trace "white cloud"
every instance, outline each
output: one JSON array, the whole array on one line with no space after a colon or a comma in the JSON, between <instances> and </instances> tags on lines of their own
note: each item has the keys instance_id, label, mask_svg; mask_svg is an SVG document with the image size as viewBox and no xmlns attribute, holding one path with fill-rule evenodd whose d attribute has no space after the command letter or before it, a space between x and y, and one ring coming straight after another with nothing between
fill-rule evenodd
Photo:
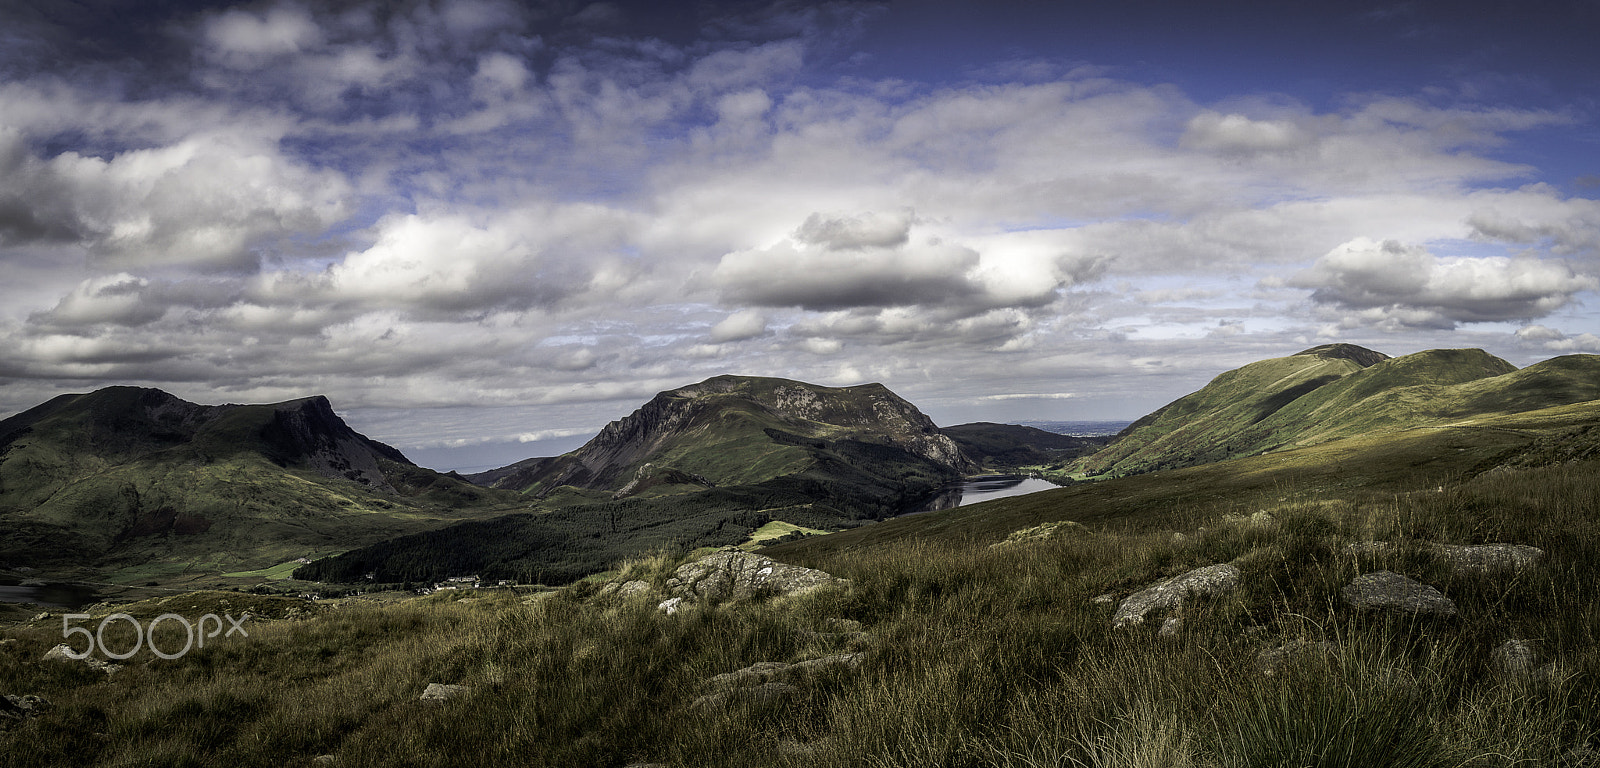
<instances>
[{"instance_id":1,"label":"white cloud","mask_svg":"<svg viewBox=\"0 0 1600 768\"><path fill-rule=\"evenodd\" d=\"M1397 326L1452 327L1458 323L1541 318L1568 304L1578 292L1600 288L1600 279L1578 274L1565 264L1528 257L1437 257L1420 246L1389 240L1380 242L1364 237L1343 243L1287 283L1292 286L1313 289L1312 302L1347 310L1346 320Z\"/></svg>"},{"instance_id":2,"label":"white cloud","mask_svg":"<svg viewBox=\"0 0 1600 768\"><path fill-rule=\"evenodd\" d=\"M744 310L730 315L711 328L710 337L713 342L722 343L757 338L767 335L767 318L762 312L754 310Z\"/></svg>"},{"instance_id":3,"label":"white cloud","mask_svg":"<svg viewBox=\"0 0 1600 768\"><path fill-rule=\"evenodd\" d=\"M203 35L216 51L234 65L259 64L261 57L295 53L317 47L322 37L321 31L304 7L286 3L270 8L259 14L239 9L231 9L209 19L203 25Z\"/></svg>"}]
</instances>

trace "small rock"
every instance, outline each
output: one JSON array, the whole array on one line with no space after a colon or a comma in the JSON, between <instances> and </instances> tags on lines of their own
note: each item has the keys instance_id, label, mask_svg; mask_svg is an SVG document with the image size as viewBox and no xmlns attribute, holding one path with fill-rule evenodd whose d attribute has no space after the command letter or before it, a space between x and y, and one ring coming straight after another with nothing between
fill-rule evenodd
<instances>
[{"instance_id":1,"label":"small rock","mask_svg":"<svg viewBox=\"0 0 1600 768\"><path fill-rule=\"evenodd\" d=\"M717 675L709 679L708 683L712 688L720 690L748 686L773 681L789 669L791 665L779 662L758 662L745 668L732 672Z\"/></svg>"},{"instance_id":2,"label":"small rock","mask_svg":"<svg viewBox=\"0 0 1600 768\"><path fill-rule=\"evenodd\" d=\"M797 670L807 673L816 673L838 668L849 670L858 669L866 660L866 653L848 653L831 655L796 663L790 666L792 670Z\"/></svg>"},{"instance_id":3,"label":"small rock","mask_svg":"<svg viewBox=\"0 0 1600 768\"><path fill-rule=\"evenodd\" d=\"M30 618L30 622L39 622L47 620L51 618L51 614L47 612L42 612Z\"/></svg>"},{"instance_id":4,"label":"small rock","mask_svg":"<svg viewBox=\"0 0 1600 768\"><path fill-rule=\"evenodd\" d=\"M1227 564L1219 564L1196 569L1150 587L1124 600L1119 606L1113 617L1113 624L1118 627L1128 627L1142 624L1149 614L1159 612L1177 613L1181 611L1185 600L1189 595L1201 596L1225 593L1237 588L1241 572L1237 567Z\"/></svg>"},{"instance_id":5,"label":"small rock","mask_svg":"<svg viewBox=\"0 0 1600 768\"><path fill-rule=\"evenodd\" d=\"M1526 640L1512 639L1497 647L1491 654L1491 660L1496 672L1506 677L1517 679L1527 679L1533 675L1537 662L1537 656L1532 642Z\"/></svg>"},{"instance_id":6,"label":"small rock","mask_svg":"<svg viewBox=\"0 0 1600 768\"><path fill-rule=\"evenodd\" d=\"M312 765L317 766L329 766L334 765L336 761L334 755L320 755L312 759Z\"/></svg>"},{"instance_id":7,"label":"small rock","mask_svg":"<svg viewBox=\"0 0 1600 768\"><path fill-rule=\"evenodd\" d=\"M1182 617L1174 616L1165 620L1158 634L1163 637L1176 637L1182 629L1183 623Z\"/></svg>"},{"instance_id":8,"label":"small rock","mask_svg":"<svg viewBox=\"0 0 1600 768\"><path fill-rule=\"evenodd\" d=\"M1325 656L1333 653L1337 648L1333 643L1325 641L1310 641L1301 639L1273 648L1264 650L1257 655L1257 667L1264 676L1271 677L1275 676L1297 660L1303 657L1314 654Z\"/></svg>"},{"instance_id":9,"label":"small rock","mask_svg":"<svg viewBox=\"0 0 1600 768\"><path fill-rule=\"evenodd\" d=\"M1378 571L1359 576L1342 590L1344 600L1357 609L1395 611L1428 616L1453 617L1458 614L1454 603L1433 587L1389 571Z\"/></svg>"},{"instance_id":10,"label":"small rock","mask_svg":"<svg viewBox=\"0 0 1600 768\"><path fill-rule=\"evenodd\" d=\"M668 616L673 615L683 607L686 602L686 598L680 597L674 597L662 601L658 604L657 609Z\"/></svg>"},{"instance_id":11,"label":"small rock","mask_svg":"<svg viewBox=\"0 0 1600 768\"><path fill-rule=\"evenodd\" d=\"M429 684L418 700L429 702L443 702L470 693L471 690L469 686L434 683Z\"/></svg>"},{"instance_id":12,"label":"small rock","mask_svg":"<svg viewBox=\"0 0 1600 768\"><path fill-rule=\"evenodd\" d=\"M1089 601L1093 604L1102 605L1109 605L1115 602L1115 598L1110 592L1096 596Z\"/></svg>"}]
</instances>

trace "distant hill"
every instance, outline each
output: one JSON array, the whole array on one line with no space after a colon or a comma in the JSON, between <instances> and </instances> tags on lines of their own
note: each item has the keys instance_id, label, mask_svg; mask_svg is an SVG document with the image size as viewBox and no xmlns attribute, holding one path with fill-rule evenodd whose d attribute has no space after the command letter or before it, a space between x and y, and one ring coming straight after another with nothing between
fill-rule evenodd
<instances>
[{"instance_id":1,"label":"distant hill","mask_svg":"<svg viewBox=\"0 0 1600 768\"><path fill-rule=\"evenodd\" d=\"M613 491L624 496L642 492L652 479L666 477L665 484L713 486L748 485L816 468L820 445L845 441L894 449L955 474L976 470L977 466L917 408L880 384L833 388L776 378L719 376L697 384L660 393L629 416L611 423L580 449L560 457L530 459L507 467L467 476L473 481L492 487L546 493L560 486Z\"/></svg>"},{"instance_id":2,"label":"distant hill","mask_svg":"<svg viewBox=\"0 0 1600 768\"><path fill-rule=\"evenodd\" d=\"M1081 437L1064 435L1028 426L979 422L942 428L942 432L953 440L965 455L991 469L1007 469L1031 466L1051 466L1079 456L1091 453L1105 446L1112 437Z\"/></svg>"},{"instance_id":3,"label":"distant hill","mask_svg":"<svg viewBox=\"0 0 1600 768\"><path fill-rule=\"evenodd\" d=\"M0 542L0 564L50 569L81 567L160 579L186 574L258 568L309 554L336 550L461 519L458 508L483 506L508 497L414 465L400 451L354 432L321 396L268 405L194 405L160 390L118 386L79 395L64 395L0 422L0 526L8 533Z\"/></svg>"},{"instance_id":4,"label":"distant hill","mask_svg":"<svg viewBox=\"0 0 1600 768\"><path fill-rule=\"evenodd\" d=\"M1512 364L1477 349L1431 350L1394 358L1350 344L1320 346L1288 357L1260 361L1220 375L1201 390L1179 399L1132 424L1107 448L1078 462L1072 469L1090 475L1126 474L1203 464L1231 458L1312 445L1353 436L1451 423L1466 419L1523 412L1600 398L1600 356L1576 355L1547 360L1519 372Z\"/></svg>"},{"instance_id":5,"label":"distant hill","mask_svg":"<svg viewBox=\"0 0 1600 768\"><path fill-rule=\"evenodd\" d=\"M522 514L403 537L307 565L295 573L302 578L341 582L370 571L387 581L422 580L461 573L558 583L587 575L648 548L738 544L767 522L778 521L820 529L839 529L896 515L918 506L948 484L981 468L924 414L881 384L834 388L775 378L723 376L660 393L629 416L609 424L588 444L561 457L536 458L469 477L491 488L519 491L538 504L539 514Z\"/></svg>"}]
</instances>

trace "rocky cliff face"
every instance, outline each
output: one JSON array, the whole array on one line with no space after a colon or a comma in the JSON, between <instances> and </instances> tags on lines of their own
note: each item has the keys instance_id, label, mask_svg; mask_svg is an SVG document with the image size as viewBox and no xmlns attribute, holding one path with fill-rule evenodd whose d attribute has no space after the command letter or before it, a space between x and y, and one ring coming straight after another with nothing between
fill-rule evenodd
<instances>
[{"instance_id":1,"label":"rocky cliff face","mask_svg":"<svg viewBox=\"0 0 1600 768\"><path fill-rule=\"evenodd\" d=\"M353 430L335 413L326 397L319 396L274 405L271 419L262 430L262 436L291 463L301 463L328 477L342 478L387 491L395 491L378 464L383 459L407 465L413 464L405 456L391 446L369 439Z\"/></svg>"}]
</instances>

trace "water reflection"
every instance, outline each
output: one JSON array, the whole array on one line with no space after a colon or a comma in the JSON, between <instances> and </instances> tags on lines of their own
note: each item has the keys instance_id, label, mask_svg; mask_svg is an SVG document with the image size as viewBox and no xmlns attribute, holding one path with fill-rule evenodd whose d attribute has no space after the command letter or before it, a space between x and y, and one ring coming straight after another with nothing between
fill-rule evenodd
<instances>
[{"instance_id":1,"label":"water reflection","mask_svg":"<svg viewBox=\"0 0 1600 768\"><path fill-rule=\"evenodd\" d=\"M14 580L0 582L0 602L15 603L31 603L46 607L76 609L97 601L99 596L92 587L73 584L28 582L20 583Z\"/></svg>"},{"instance_id":2,"label":"water reflection","mask_svg":"<svg viewBox=\"0 0 1600 768\"><path fill-rule=\"evenodd\" d=\"M995 499L1028 494L1060 487L1046 480L1013 475L987 475L969 478L960 484L949 486L912 514L949 509Z\"/></svg>"}]
</instances>

